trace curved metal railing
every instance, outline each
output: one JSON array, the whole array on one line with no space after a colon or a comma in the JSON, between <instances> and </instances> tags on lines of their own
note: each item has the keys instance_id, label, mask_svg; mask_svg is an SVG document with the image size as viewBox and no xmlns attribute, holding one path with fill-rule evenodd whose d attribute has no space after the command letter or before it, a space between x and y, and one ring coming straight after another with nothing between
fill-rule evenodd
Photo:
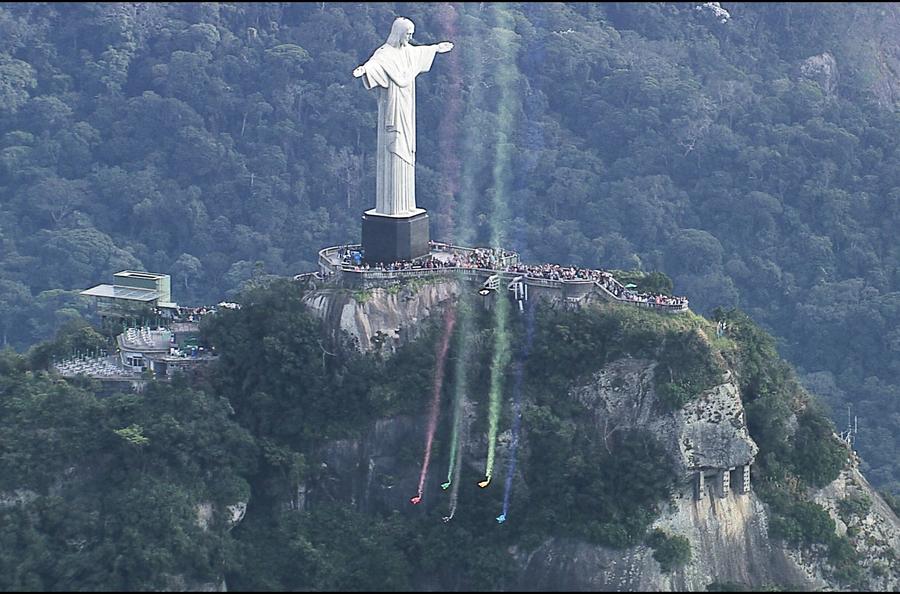
<instances>
[{"instance_id":1,"label":"curved metal railing","mask_svg":"<svg viewBox=\"0 0 900 594\"><path fill-rule=\"evenodd\" d=\"M654 300L642 300L632 293L620 282L610 275L605 276L605 282L590 278L564 279L552 279L530 275L526 272L497 269L460 266L448 266L389 269L377 268L365 268L341 262L338 255L345 250L362 249L359 243L327 247L319 251L319 266L322 273L356 276L365 281L384 281L414 278L421 278L452 273L476 280L480 280L487 276L496 275L507 281L522 276L530 286L557 289L564 289L567 284L577 284L590 283L613 301L665 311L676 312L687 311L689 307L687 298L681 298L675 303L660 303ZM474 253L476 249L442 243L433 242L432 247L440 251L465 252ZM518 263L518 253L510 252L500 256L501 265L510 266ZM615 290L611 290L607 283L612 285Z\"/></svg>"}]
</instances>

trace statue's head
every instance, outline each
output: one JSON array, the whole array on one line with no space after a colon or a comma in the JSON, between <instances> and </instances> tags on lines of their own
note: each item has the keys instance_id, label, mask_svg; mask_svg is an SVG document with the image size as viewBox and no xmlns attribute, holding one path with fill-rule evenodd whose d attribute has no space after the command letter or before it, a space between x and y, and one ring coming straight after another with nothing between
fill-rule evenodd
<instances>
[{"instance_id":1,"label":"statue's head","mask_svg":"<svg viewBox=\"0 0 900 594\"><path fill-rule=\"evenodd\" d=\"M412 21L403 17L398 17L394 20L387 44L395 47L399 47L408 44L414 32L414 25Z\"/></svg>"}]
</instances>

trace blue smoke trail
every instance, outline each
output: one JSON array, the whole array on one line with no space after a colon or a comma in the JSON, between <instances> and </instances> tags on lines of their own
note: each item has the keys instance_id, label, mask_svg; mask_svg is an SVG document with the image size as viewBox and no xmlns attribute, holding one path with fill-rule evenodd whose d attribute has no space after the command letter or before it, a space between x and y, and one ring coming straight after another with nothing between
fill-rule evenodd
<instances>
[{"instance_id":1,"label":"blue smoke trail","mask_svg":"<svg viewBox=\"0 0 900 594\"><path fill-rule=\"evenodd\" d=\"M520 359L515 365L513 387L513 418L512 437L507 475L505 482L502 513L497 518L498 523L503 523L507 518L512 488L512 483L516 467L517 453L521 424L521 390L525 364L532 348L534 328L535 305L529 304L526 309L526 334L521 354Z\"/></svg>"}]
</instances>

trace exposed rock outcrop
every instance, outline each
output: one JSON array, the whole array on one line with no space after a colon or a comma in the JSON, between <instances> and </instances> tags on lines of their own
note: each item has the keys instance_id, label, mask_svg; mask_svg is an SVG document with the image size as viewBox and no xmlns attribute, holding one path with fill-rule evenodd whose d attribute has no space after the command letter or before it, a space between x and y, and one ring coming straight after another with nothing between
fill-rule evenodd
<instances>
[{"instance_id":1,"label":"exposed rock outcrop","mask_svg":"<svg viewBox=\"0 0 900 594\"><path fill-rule=\"evenodd\" d=\"M0 508L9 507L27 504L33 501L39 497L38 493L29 489L14 489L16 490L5 492L0 492Z\"/></svg>"},{"instance_id":2,"label":"exposed rock outcrop","mask_svg":"<svg viewBox=\"0 0 900 594\"><path fill-rule=\"evenodd\" d=\"M712 497L697 502L690 497L679 497L667 512L654 524L669 533L687 537L691 544L692 558L688 565L672 573L662 572L650 548L643 545L624 550L617 550L572 540L549 540L536 550L528 553L517 552L523 568L518 586L524 590L537 591L550 589L574 591L705 591L709 584L730 582L758 588L774 584L790 584L799 589L819 589L827 586L826 582L808 577L805 571L778 548L771 545L767 535L765 506L753 495L732 495L723 499Z\"/></svg>"},{"instance_id":3,"label":"exposed rock outcrop","mask_svg":"<svg viewBox=\"0 0 900 594\"><path fill-rule=\"evenodd\" d=\"M839 75L837 62L834 56L830 52L825 52L819 55L812 56L803 61L800 66L801 74L817 82L824 92L829 96L833 96L836 92L839 81Z\"/></svg>"},{"instance_id":4,"label":"exposed rock outcrop","mask_svg":"<svg viewBox=\"0 0 900 594\"><path fill-rule=\"evenodd\" d=\"M639 428L651 430L667 448L678 466L675 471L688 480L690 474L701 469L727 469L751 463L758 449L748 433L737 386L729 381L704 392L701 396L674 413L663 413L654 389L655 362L629 358L625 358L611 363L595 374L592 383L573 390L573 396L590 410L599 433L606 439L616 430Z\"/></svg>"},{"instance_id":5,"label":"exposed rock outcrop","mask_svg":"<svg viewBox=\"0 0 900 594\"><path fill-rule=\"evenodd\" d=\"M423 441L422 430L425 425L424 418L398 417L376 421L361 439L341 440L330 443L312 459L314 478L312 484L303 488L304 493L303 508L327 501L341 501L349 504L364 512L385 512L409 508L409 497L416 493L418 473L414 466L420 461ZM436 481L428 488L440 490Z\"/></svg>"},{"instance_id":6,"label":"exposed rock outcrop","mask_svg":"<svg viewBox=\"0 0 900 594\"><path fill-rule=\"evenodd\" d=\"M668 591L703 590L712 582L735 582L757 587L785 583L805 588L820 586L768 541L765 506L751 493L745 494L732 491L723 497L721 491L708 484L705 498L695 499L692 480L698 472L713 470L726 473L731 468L751 464L758 448L748 434L737 386L728 381L707 391L680 410L665 413L654 390L655 361L627 358L612 362L593 375L591 382L571 392L590 412L595 428L604 439L623 429L649 429L667 448L681 478L671 506L654 524L670 534L686 537L691 544L692 562L674 573L662 572L650 548L642 545L621 551L568 539L550 539L535 551L516 553L524 568L518 586L524 589Z\"/></svg>"},{"instance_id":7,"label":"exposed rock outcrop","mask_svg":"<svg viewBox=\"0 0 900 594\"><path fill-rule=\"evenodd\" d=\"M225 523L225 527L229 530L241 522L246 512L247 506L247 502L239 501L234 504L225 506L224 512L221 510L217 510L215 505L211 502L199 502L195 507L197 516L196 523L203 531L207 531L211 529L215 520L215 515L221 515Z\"/></svg>"},{"instance_id":8,"label":"exposed rock outcrop","mask_svg":"<svg viewBox=\"0 0 900 594\"><path fill-rule=\"evenodd\" d=\"M872 93L880 106L895 111L900 105L900 36L900 7L895 3L873 3L864 10L853 12L852 19L848 19L843 41L822 54L809 57L800 64L801 74L816 80L827 94L832 95L837 91L837 84L852 84ZM845 76L836 77L839 69L844 71Z\"/></svg>"},{"instance_id":9,"label":"exposed rock outcrop","mask_svg":"<svg viewBox=\"0 0 900 594\"><path fill-rule=\"evenodd\" d=\"M691 543L691 561L672 572L664 572L646 545L617 550L573 539L550 538L531 551L515 548L511 552L522 568L510 588L528 590L704 591L712 583L736 583L755 588L775 586L806 590L840 590L831 573L824 550L794 549L768 537L768 507L750 490L722 488L722 476L751 464L759 449L748 433L741 397L729 371L722 381L677 411L666 411L654 390L655 361L627 357L607 364L582 385L572 389L570 395L584 406L586 417L598 440L609 439L617 430L640 429L651 432L667 449L679 478L671 502L653 525L670 535L684 537ZM426 421L423 416L376 420L360 438L332 442L309 459L317 470L299 490L296 507L303 509L327 501L342 501L368 513L424 513L439 502L441 472L430 473L421 506L409 506L408 498L416 493ZM812 495L836 519L839 532L847 533L860 553L869 590L896 590L900 585L895 559L900 555L900 522L851 463L835 482ZM460 288L453 282L428 285L417 294L375 289L362 303L341 294L314 293L307 298L311 308L360 339L360 348L371 349L371 336L379 329L387 331L402 323L412 330L436 308L455 298ZM476 460L485 450L484 436L473 433L465 443L464 460ZM850 516L840 502L849 498L871 500L871 506ZM497 461L507 456L508 434L498 436ZM696 498L697 475L708 476L703 498ZM524 454L529 448L526 425L520 445ZM469 424L474 416L475 403L470 403ZM534 477L523 476L524 490ZM479 470L471 467L463 473L477 475Z\"/></svg>"},{"instance_id":10,"label":"exposed rock outcrop","mask_svg":"<svg viewBox=\"0 0 900 594\"><path fill-rule=\"evenodd\" d=\"M900 550L900 519L874 490L858 469L858 460L854 454L849 465L836 480L813 494L813 499L827 510L836 523L838 533L846 535L860 556L859 565L864 570L867 591L900 591L900 565L897 561Z\"/></svg>"},{"instance_id":11,"label":"exposed rock outcrop","mask_svg":"<svg viewBox=\"0 0 900 594\"><path fill-rule=\"evenodd\" d=\"M330 328L346 331L354 338L363 352L371 351L379 342L389 350L413 340L418 336L419 323L429 317L435 308L455 300L462 289L458 282L448 279L437 279L429 282L420 281L412 286L398 285L387 288L375 288L357 291L342 289L328 289L310 292L304 299L311 311L328 322Z\"/></svg>"},{"instance_id":12,"label":"exposed rock outcrop","mask_svg":"<svg viewBox=\"0 0 900 594\"><path fill-rule=\"evenodd\" d=\"M228 592L227 587L224 579L217 582L199 582L188 579L180 575L173 575L169 576L164 576L165 585L162 591L175 592Z\"/></svg>"},{"instance_id":13,"label":"exposed rock outcrop","mask_svg":"<svg viewBox=\"0 0 900 594\"><path fill-rule=\"evenodd\" d=\"M863 55L862 59L874 65L868 78L871 90L882 107L895 110L900 106L900 40L900 7L895 3L879 3L877 9L866 12L869 18L853 23L847 34L860 41L860 51Z\"/></svg>"}]
</instances>

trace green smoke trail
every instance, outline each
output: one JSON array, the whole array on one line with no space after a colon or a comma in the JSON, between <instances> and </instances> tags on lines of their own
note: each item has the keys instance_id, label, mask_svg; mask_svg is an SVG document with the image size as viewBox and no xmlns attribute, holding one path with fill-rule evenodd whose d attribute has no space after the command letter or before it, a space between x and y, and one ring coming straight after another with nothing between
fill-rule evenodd
<instances>
[{"instance_id":1,"label":"green smoke trail","mask_svg":"<svg viewBox=\"0 0 900 594\"><path fill-rule=\"evenodd\" d=\"M449 217L452 233L450 240L458 245L471 245L474 226L472 222L475 191L476 164L481 161L482 145L477 135L478 129L472 114L473 103L462 102L464 84L479 94L481 73L480 44L465 42L475 37L468 31L464 31L465 37L460 39L459 16L468 10L464 4L442 4L438 10L438 18L444 38L455 42L456 46L449 56L448 106L442 118L440 128L445 197L449 203L445 210ZM461 440L460 426L465 400L468 359L471 341L471 310L463 293L457 304L458 330L455 343L453 416L450 455L446 482L441 486L446 490L458 472L455 468ZM465 286L465 279L459 278L459 282Z\"/></svg>"},{"instance_id":2,"label":"green smoke trail","mask_svg":"<svg viewBox=\"0 0 900 594\"><path fill-rule=\"evenodd\" d=\"M505 295L501 295L495 300L494 317L494 349L490 372L489 411L488 450L486 466L486 480L492 478L495 455L496 439L501 408L501 399L505 370L509 361L509 335L507 326L509 306L509 302Z\"/></svg>"},{"instance_id":3,"label":"green smoke trail","mask_svg":"<svg viewBox=\"0 0 900 594\"><path fill-rule=\"evenodd\" d=\"M454 370L454 388L452 433L449 464L448 463L447 482L441 486L445 489L449 486L453 479L454 474L459 474L455 468L460 442L462 418L465 406L465 395L467 376L468 355L471 350L471 308L464 295L462 295L457 305L458 309L459 329L456 336L455 351L457 355L456 364Z\"/></svg>"},{"instance_id":4,"label":"green smoke trail","mask_svg":"<svg viewBox=\"0 0 900 594\"><path fill-rule=\"evenodd\" d=\"M513 130L517 103L514 87L518 74L516 63L517 54L516 33L512 30L513 20L505 7L501 5L494 5L494 13L499 25L492 29L491 34L500 54L496 62L497 68L493 78L500 92L497 110L497 117L494 166L493 170L494 192L491 219L491 245L495 248L508 247L506 243L510 212L508 201L511 172L511 157L514 147L510 139Z\"/></svg>"},{"instance_id":5,"label":"green smoke trail","mask_svg":"<svg viewBox=\"0 0 900 594\"><path fill-rule=\"evenodd\" d=\"M443 9L439 19L446 37L454 42L460 36L454 52L458 52L459 62L451 62L450 74L451 86L461 88L464 84L469 98L456 110L452 104L447 111L448 126L443 127L455 140L460 139L462 143L449 143L460 152L461 161L458 171L448 166L448 187L459 191L453 206L453 243L470 247L475 241L475 231L478 227L475 206L483 200L483 189L478 182L480 170L486 158L484 145L483 110L485 105L484 62L482 51L482 31L478 26L481 11L463 2ZM455 515L462 458L461 450L466 440L463 416L465 410L469 360L472 340L472 300L467 293L460 297L458 316L459 329L455 346L457 355L454 364L454 395L452 432L447 480L442 486L446 489L452 485L450 497L450 512L444 521L449 521ZM449 123L450 114L463 112L460 132L457 136ZM466 281L460 277L459 282L465 286ZM470 12L474 18L466 18ZM458 174L458 180L451 178Z\"/></svg>"},{"instance_id":6,"label":"green smoke trail","mask_svg":"<svg viewBox=\"0 0 900 594\"><path fill-rule=\"evenodd\" d=\"M473 28L478 19L462 19L461 26L463 38L458 45L463 66L460 70L465 72L464 81L469 97L464 106L465 110L462 124L463 140L460 150L463 160L461 164L460 194L454 206L454 234L453 241L458 245L471 246L474 239L474 232L478 225L475 214L475 205L482 200L483 190L478 184L478 173L485 159L481 110L485 102L483 81L484 73L482 50L482 44L478 39L482 32ZM470 8L465 4L457 4L456 9L465 16ZM448 31L456 31L452 27L447 27Z\"/></svg>"},{"instance_id":7,"label":"green smoke trail","mask_svg":"<svg viewBox=\"0 0 900 594\"><path fill-rule=\"evenodd\" d=\"M465 443L465 425L464 416L466 403L467 367L471 350L472 337L471 332L472 300L470 295L462 294L457 304L457 312L459 323L455 347L457 355L454 371L454 393L451 450L446 482L442 484L442 488L446 489L451 487L448 515L442 518L445 523L453 519L457 506L462 462L461 443Z\"/></svg>"},{"instance_id":8,"label":"green smoke trail","mask_svg":"<svg viewBox=\"0 0 900 594\"><path fill-rule=\"evenodd\" d=\"M459 439L461 416L461 409L464 397L464 389L457 384L455 391L454 398L454 405L451 444L447 475L447 481L441 485L445 489L449 487L452 481L454 472L454 467L459 446ZM457 369L464 369L463 366L458 366Z\"/></svg>"},{"instance_id":9,"label":"green smoke trail","mask_svg":"<svg viewBox=\"0 0 900 594\"><path fill-rule=\"evenodd\" d=\"M496 26L491 29L492 40L499 53L494 80L500 91L498 106L493 174L494 187L491 220L491 247L506 248L507 228L509 217L509 183L511 172L511 156L513 147L509 139L513 129L516 101L513 86L518 74L516 64L517 46L515 40L517 36L513 30L513 19L503 5L493 5ZM488 445L486 467L486 481L492 478L505 371L510 359L510 339L508 327L509 302L505 294L505 287L500 288L501 293L495 296L494 317L494 341L490 375Z\"/></svg>"},{"instance_id":10,"label":"green smoke trail","mask_svg":"<svg viewBox=\"0 0 900 594\"><path fill-rule=\"evenodd\" d=\"M459 487L461 482L460 478L462 463L462 455L456 457L456 463L453 472L456 477L456 480L452 487L450 498L449 515L445 518L445 522L451 520L455 514L457 507ZM460 433L465 433L465 427L461 426Z\"/></svg>"}]
</instances>

